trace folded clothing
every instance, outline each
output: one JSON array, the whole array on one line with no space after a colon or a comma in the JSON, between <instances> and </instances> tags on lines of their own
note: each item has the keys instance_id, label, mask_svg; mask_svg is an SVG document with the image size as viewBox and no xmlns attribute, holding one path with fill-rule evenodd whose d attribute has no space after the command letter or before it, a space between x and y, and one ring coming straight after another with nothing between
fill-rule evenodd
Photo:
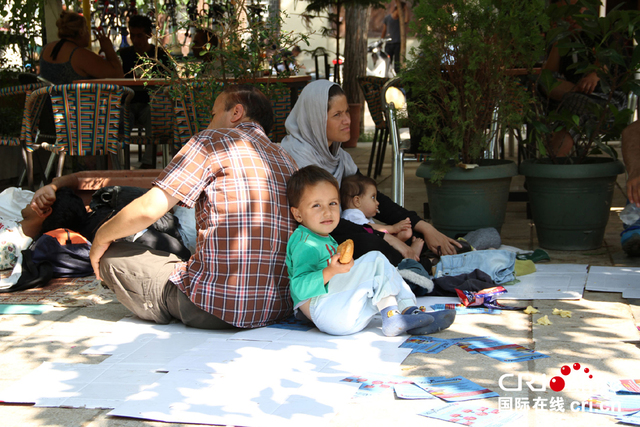
<instances>
[{"instance_id":1,"label":"folded clothing","mask_svg":"<svg viewBox=\"0 0 640 427\"><path fill-rule=\"evenodd\" d=\"M458 296L457 290L476 292L489 288L495 287L497 285L487 273L477 269L472 272L454 276L445 276L433 279L434 287L433 291L428 296Z\"/></svg>"},{"instance_id":2,"label":"folded clothing","mask_svg":"<svg viewBox=\"0 0 640 427\"><path fill-rule=\"evenodd\" d=\"M477 269L481 270L489 275L495 283L502 284L511 281L515 279L515 264L516 254L512 252L504 250L478 250L460 254L442 256L436 267L435 278L440 278L446 276L454 276L462 274L470 273Z\"/></svg>"}]
</instances>

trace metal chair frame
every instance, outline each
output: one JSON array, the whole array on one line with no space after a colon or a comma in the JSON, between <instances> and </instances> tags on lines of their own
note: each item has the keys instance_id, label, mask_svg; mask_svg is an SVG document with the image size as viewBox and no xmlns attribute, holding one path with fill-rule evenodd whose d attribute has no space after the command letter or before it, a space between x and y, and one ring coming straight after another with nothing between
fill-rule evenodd
<instances>
[{"instance_id":1,"label":"metal chair frame","mask_svg":"<svg viewBox=\"0 0 640 427\"><path fill-rule=\"evenodd\" d=\"M49 96L52 103L56 132L55 143L42 142L38 143L38 130L34 134L33 127L27 127L26 138L27 149L32 151L37 148L43 148L52 153L45 172L45 180L50 174L57 154L58 158L56 176L61 176L66 156L103 155L111 155L115 168L120 169L120 162L118 158L124 148L124 144L129 144L130 128L127 105L133 96L133 89L115 85L81 83L77 84L58 85L44 87L35 91L28 97L27 104L36 105ZM33 109L29 108L25 110L28 115L27 122L33 122Z\"/></svg>"},{"instance_id":2,"label":"metal chair frame","mask_svg":"<svg viewBox=\"0 0 640 427\"><path fill-rule=\"evenodd\" d=\"M32 92L49 84L42 82L40 83L33 83L9 87L0 89L0 98L24 95L22 120L21 128L19 134L0 134L0 146L5 146L20 147L25 169L19 179L18 185L21 186L26 176L28 183L28 187L33 189L33 170L32 151L28 150L26 141L28 128L37 127L39 123L40 114L44 104L36 105L31 106L36 110L32 113L33 119L29 123L25 122L27 105L27 99Z\"/></svg>"},{"instance_id":3,"label":"metal chair frame","mask_svg":"<svg viewBox=\"0 0 640 427\"><path fill-rule=\"evenodd\" d=\"M366 76L358 78L358 82L362 90L372 118L375 124L374 134L368 166L367 172L367 176L371 176L372 167L374 167L373 174L374 179L381 173L385 152L386 145L389 137L389 133L382 106L380 102L381 91L383 86L390 79L381 77ZM378 149L376 154L376 145ZM374 158L375 160L375 168L374 165Z\"/></svg>"},{"instance_id":4,"label":"metal chair frame","mask_svg":"<svg viewBox=\"0 0 640 427\"><path fill-rule=\"evenodd\" d=\"M142 160L142 147L146 145L153 145L154 150L156 145L161 145L163 149L163 165L168 164L171 152L171 147L174 137L174 118L173 103L165 88L149 91L150 103L149 101L151 120L151 133L147 135L145 130L137 126L137 134L130 137L130 144L124 146L124 165L125 169L129 169L130 165L130 157L129 153L131 144L138 144L138 159Z\"/></svg>"}]
</instances>

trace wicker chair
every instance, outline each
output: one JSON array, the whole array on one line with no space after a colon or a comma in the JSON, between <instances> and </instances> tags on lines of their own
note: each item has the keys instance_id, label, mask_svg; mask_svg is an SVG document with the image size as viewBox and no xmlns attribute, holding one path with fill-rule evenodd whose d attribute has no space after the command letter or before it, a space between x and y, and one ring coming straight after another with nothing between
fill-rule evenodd
<instances>
[{"instance_id":1,"label":"wicker chair","mask_svg":"<svg viewBox=\"0 0 640 427\"><path fill-rule=\"evenodd\" d=\"M178 88L166 88L165 93L167 97L173 100L173 115L174 119L173 128L173 147L176 152L180 150L184 144L186 144L192 136L206 129L211 121L211 111L215 98L221 89L221 84L218 91L210 82L197 82Z\"/></svg>"},{"instance_id":2,"label":"wicker chair","mask_svg":"<svg viewBox=\"0 0 640 427\"><path fill-rule=\"evenodd\" d=\"M30 107L34 109L32 113L33 120L25 124L26 113L25 115L26 101L27 97L35 90L48 85L45 83L33 83L29 84L8 87L0 89L0 105L4 108L10 108L18 111L22 111L21 126L15 126L15 129L11 129L11 124L6 122L6 115L5 119L6 133L0 135L0 146L20 147L25 165L25 169L17 185L21 185L26 175L29 188L33 188L32 175L33 177L32 166L33 165L31 151L27 149L26 139L27 129L32 128L31 133L37 133L40 115L45 102Z\"/></svg>"},{"instance_id":3,"label":"wicker chair","mask_svg":"<svg viewBox=\"0 0 640 427\"><path fill-rule=\"evenodd\" d=\"M196 82L180 88L165 88L165 95L173 100L173 115L174 119L173 130L174 151L178 151L187 143L192 136L204 130L209 126L211 119L211 110L215 99L223 89L223 83L201 82ZM268 136L272 142L280 142L286 135L285 121L291 109L291 89L286 87L276 87L269 94L271 100L274 117L273 127ZM296 88L299 94L303 87Z\"/></svg>"},{"instance_id":4,"label":"wicker chair","mask_svg":"<svg viewBox=\"0 0 640 427\"><path fill-rule=\"evenodd\" d=\"M150 101L149 101L151 120L151 132L148 136L142 129L138 128L137 135L131 135L130 140L130 144L138 144L138 148L139 158L141 158L141 147L144 145L151 145L155 148L156 145L171 146L174 136L174 131L173 126L174 120L173 103L167 92L163 89L159 90L150 90L149 93ZM129 146L125 144L125 169L129 169ZM168 163L169 149L163 149L163 166Z\"/></svg>"},{"instance_id":5,"label":"wicker chair","mask_svg":"<svg viewBox=\"0 0 640 427\"><path fill-rule=\"evenodd\" d=\"M120 169L118 155L123 148L123 144L129 144L130 132L127 106L134 93L130 88L113 85L81 83L43 87L33 92L27 100L28 104L37 103L48 95L51 99L54 117L56 134L55 144L45 143L38 144L34 134L27 129L27 146L33 149L39 147L52 152L45 174L47 178L52 168L55 155L59 155L55 176L61 176L66 156L111 155L115 168ZM28 122L34 119L28 108Z\"/></svg>"},{"instance_id":6,"label":"wicker chair","mask_svg":"<svg viewBox=\"0 0 640 427\"><path fill-rule=\"evenodd\" d=\"M374 173L373 177L376 178L381 172L385 154L385 150L389 135L386 121L383 112L381 101L381 93L383 85L390 79L381 77L368 76L364 77L359 77L358 81L363 92L372 118L375 124L375 129L368 167L367 175L371 176L372 167L375 161ZM379 144L378 149L376 154L376 145Z\"/></svg>"}]
</instances>

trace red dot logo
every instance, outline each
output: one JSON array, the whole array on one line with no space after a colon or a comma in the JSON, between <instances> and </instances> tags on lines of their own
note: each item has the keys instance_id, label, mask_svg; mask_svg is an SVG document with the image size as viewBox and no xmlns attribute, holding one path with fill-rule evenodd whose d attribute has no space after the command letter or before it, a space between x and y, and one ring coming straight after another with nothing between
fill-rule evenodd
<instances>
[{"instance_id":1,"label":"red dot logo","mask_svg":"<svg viewBox=\"0 0 640 427\"><path fill-rule=\"evenodd\" d=\"M550 380L550 387L553 391L558 392L562 391L565 387L565 383L564 379L558 376L554 377Z\"/></svg>"},{"instance_id":2,"label":"red dot logo","mask_svg":"<svg viewBox=\"0 0 640 427\"><path fill-rule=\"evenodd\" d=\"M564 389L566 385L565 380L559 376L554 376L550 381L549 385L552 390L558 392ZM567 365L563 365L560 369L561 374L564 376L568 376L573 370ZM590 369L584 366L583 372L588 375L589 380L593 378L593 375L589 375ZM581 369L581 364L577 362L572 365L573 369L577 371Z\"/></svg>"}]
</instances>

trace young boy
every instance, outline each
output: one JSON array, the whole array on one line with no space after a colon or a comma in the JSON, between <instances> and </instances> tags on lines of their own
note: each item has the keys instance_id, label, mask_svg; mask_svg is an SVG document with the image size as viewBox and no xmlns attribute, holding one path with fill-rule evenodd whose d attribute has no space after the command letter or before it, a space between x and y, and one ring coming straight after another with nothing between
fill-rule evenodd
<instances>
[{"instance_id":1,"label":"young boy","mask_svg":"<svg viewBox=\"0 0 640 427\"><path fill-rule=\"evenodd\" d=\"M369 224L373 229L385 232L384 239L405 258L409 258L418 261L425 241L419 238L413 238L410 246L404 242L412 238L411 222L408 218L393 225L377 224L371 219L378 213L377 184L374 179L360 174L355 174L343 179L340 189L340 199L343 210L341 217L359 225Z\"/></svg>"},{"instance_id":2,"label":"young boy","mask_svg":"<svg viewBox=\"0 0 640 427\"><path fill-rule=\"evenodd\" d=\"M295 309L299 310L323 332L334 335L349 335L364 329L377 313L382 314L382 333L387 336L394 336L407 332L411 334L431 333L449 326L455 315L438 312L436 318L417 307L415 297L398 272L380 252L370 252L356 260L343 264L339 262L340 254L336 254L337 243L329 234L337 225L340 219L339 186L335 178L323 169L316 166L307 166L294 173L287 183L287 194L292 213L299 225L288 241L286 262L289 272L291 292Z\"/></svg>"}]
</instances>

